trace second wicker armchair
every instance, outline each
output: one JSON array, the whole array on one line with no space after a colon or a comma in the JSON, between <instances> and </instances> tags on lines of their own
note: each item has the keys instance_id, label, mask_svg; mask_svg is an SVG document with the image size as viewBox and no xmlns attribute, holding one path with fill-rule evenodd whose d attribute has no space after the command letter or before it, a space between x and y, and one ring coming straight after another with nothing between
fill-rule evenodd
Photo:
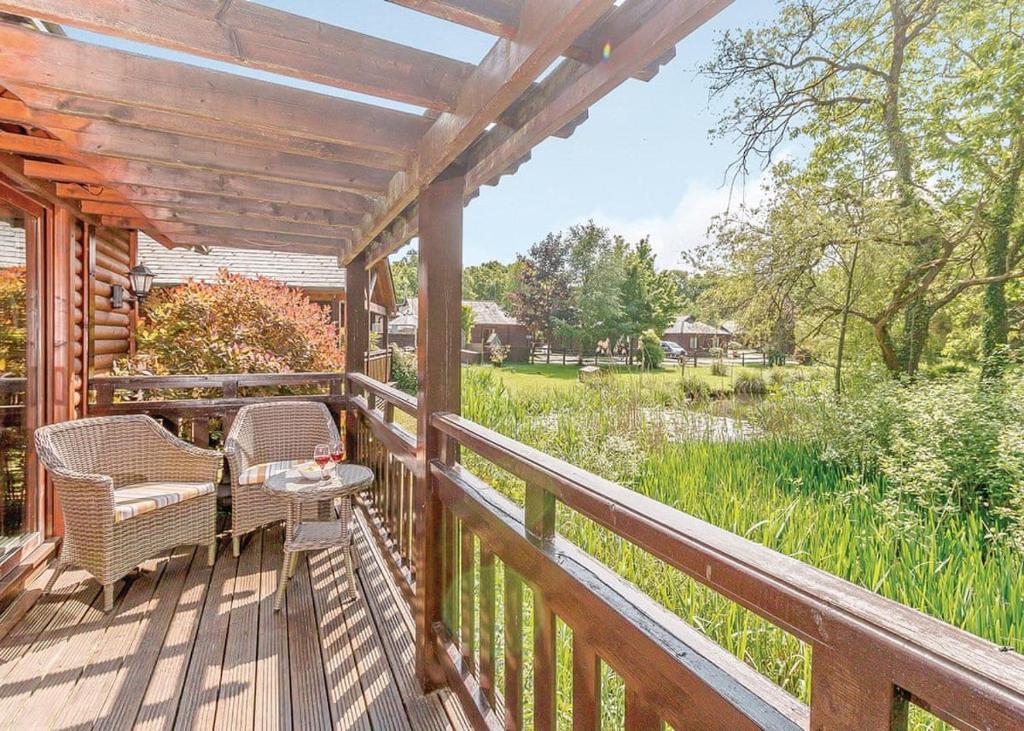
<instances>
[{"instance_id":1,"label":"second wicker armchair","mask_svg":"<svg viewBox=\"0 0 1024 731\"><path fill-rule=\"evenodd\" d=\"M230 470L232 494L232 540L234 556L239 556L241 537L265 524L285 520L287 511L287 504L264 492L261 487L267 477L310 459L317 444L329 444L339 439L338 428L327 406L316 402L295 401L248 405L238 411L225 443L225 452Z\"/></svg>"}]
</instances>

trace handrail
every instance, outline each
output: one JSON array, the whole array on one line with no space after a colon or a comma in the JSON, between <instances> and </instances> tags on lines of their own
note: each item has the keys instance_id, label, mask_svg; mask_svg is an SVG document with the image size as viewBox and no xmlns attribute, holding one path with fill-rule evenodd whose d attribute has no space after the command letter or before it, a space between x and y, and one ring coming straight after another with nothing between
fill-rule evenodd
<instances>
[{"instance_id":1,"label":"handrail","mask_svg":"<svg viewBox=\"0 0 1024 731\"><path fill-rule=\"evenodd\" d=\"M417 399L397 389L363 374L351 373L346 376L349 384L357 388L362 389L376 396L393 405L401 411L411 416L417 416Z\"/></svg>"},{"instance_id":2,"label":"handrail","mask_svg":"<svg viewBox=\"0 0 1024 731\"><path fill-rule=\"evenodd\" d=\"M435 413L430 424L451 439L517 477L553 495L559 501L815 647L813 671L817 680L819 650L823 669L830 665L826 658L846 663L853 682L891 683L935 715L954 724L982 728L1013 728L1024 715L1024 657L1002 651L991 643L820 570L724 530L455 415ZM830 685L822 675L819 683Z\"/></svg>"},{"instance_id":3,"label":"handrail","mask_svg":"<svg viewBox=\"0 0 1024 731\"><path fill-rule=\"evenodd\" d=\"M94 388L108 388L116 390L180 389L201 388L199 389L220 388L231 385L239 387L264 387L327 384L345 379L345 374L340 372L311 372L305 373L228 374L137 375L125 376L96 376L89 380Z\"/></svg>"}]
</instances>

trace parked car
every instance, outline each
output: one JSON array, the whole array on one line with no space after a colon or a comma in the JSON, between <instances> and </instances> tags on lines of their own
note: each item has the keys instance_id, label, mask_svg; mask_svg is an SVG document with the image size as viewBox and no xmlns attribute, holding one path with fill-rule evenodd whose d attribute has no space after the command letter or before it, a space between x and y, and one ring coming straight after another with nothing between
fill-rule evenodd
<instances>
[{"instance_id":1,"label":"parked car","mask_svg":"<svg viewBox=\"0 0 1024 731\"><path fill-rule=\"evenodd\" d=\"M661 341L660 346L667 357L677 358L686 357L687 353L685 349L676 343L669 341Z\"/></svg>"}]
</instances>

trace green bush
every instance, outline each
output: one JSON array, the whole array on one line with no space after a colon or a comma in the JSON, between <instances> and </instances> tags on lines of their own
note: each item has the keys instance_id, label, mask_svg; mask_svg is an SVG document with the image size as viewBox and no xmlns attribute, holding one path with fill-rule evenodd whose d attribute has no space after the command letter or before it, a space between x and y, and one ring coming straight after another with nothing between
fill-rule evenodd
<instances>
[{"instance_id":1,"label":"green bush","mask_svg":"<svg viewBox=\"0 0 1024 731\"><path fill-rule=\"evenodd\" d=\"M410 395L417 396L418 386L416 357L414 353L404 351L392 344L391 349L392 354L390 379L398 389Z\"/></svg>"},{"instance_id":2,"label":"green bush","mask_svg":"<svg viewBox=\"0 0 1024 731\"><path fill-rule=\"evenodd\" d=\"M1017 369L995 382L978 382L975 378L922 379L904 383L880 373L852 383L842 400L817 385L789 383L757 409L755 417L760 430L818 445L822 458L864 475L876 475L883 480L884 498L877 509L909 532L919 530L925 517L951 521L969 513L983 521L993 542L1008 542L1024 552L1024 370Z\"/></svg>"},{"instance_id":3,"label":"green bush","mask_svg":"<svg viewBox=\"0 0 1024 731\"><path fill-rule=\"evenodd\" d=\"M750 371L741 371L737 376L733 385L734 393L742 395L764 395L768 390L767 384L763 378L757 373Z\"/></svg>"},{"instance_id":4,"label":"green bush","mask_svg":"<svg viewBox=\"0 0 1024 731\"><path fill-rule=\"evenodd\" d=\"M729 373L728 368L722 361L714 361L711 365L710 371L713 376L722 377L728 377Z\"/></svg>"},{"instance_id":5,"label":"green bush","mask_svg":"<svg viewBox=\"0 0 1024 731\"><path fill-rule=\"evenodd\" d=\"M644 368L651 369L659 368L663 362L664 358L664 352L661 347L658 335L652 330L648 330L642 333L639 344L641 361Z\"/></svg>"},{"instance_id":6,"label":"green bush","mask_svg":"<svg viewBox=\"0 0 1024 731\"><path fill-rule=\"evenodd\" d=\"M711 396L711 389L707 381L698 376L687 376L682 379L681 386L683 391L687 398L693 401L707 401Z\"/></svg>"}]
</instances>

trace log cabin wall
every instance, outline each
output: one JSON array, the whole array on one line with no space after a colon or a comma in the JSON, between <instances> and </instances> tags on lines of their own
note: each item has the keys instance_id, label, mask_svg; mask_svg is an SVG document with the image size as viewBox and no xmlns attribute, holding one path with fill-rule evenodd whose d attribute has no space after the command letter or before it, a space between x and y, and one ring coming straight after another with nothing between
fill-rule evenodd
<instances>
[{"instance_id":1,"label":"log cabin wall","mask_svg":"<svg viewBox=\"0 0 1024 731\"><path fill-rule=\"evenodd\" d=\"M94 266L90 280L92 287L92 315L90 322L91 373L101 375L109 372L117 359L127 355L131 348L131 325L130 308L126 306L116 310L112 307L111 296L113 285L121 285L129 293L129 271L132 265L132 248L130 240L117 238L102 230L97 230L92 241Z\"/></svg>"}]
</instances>

